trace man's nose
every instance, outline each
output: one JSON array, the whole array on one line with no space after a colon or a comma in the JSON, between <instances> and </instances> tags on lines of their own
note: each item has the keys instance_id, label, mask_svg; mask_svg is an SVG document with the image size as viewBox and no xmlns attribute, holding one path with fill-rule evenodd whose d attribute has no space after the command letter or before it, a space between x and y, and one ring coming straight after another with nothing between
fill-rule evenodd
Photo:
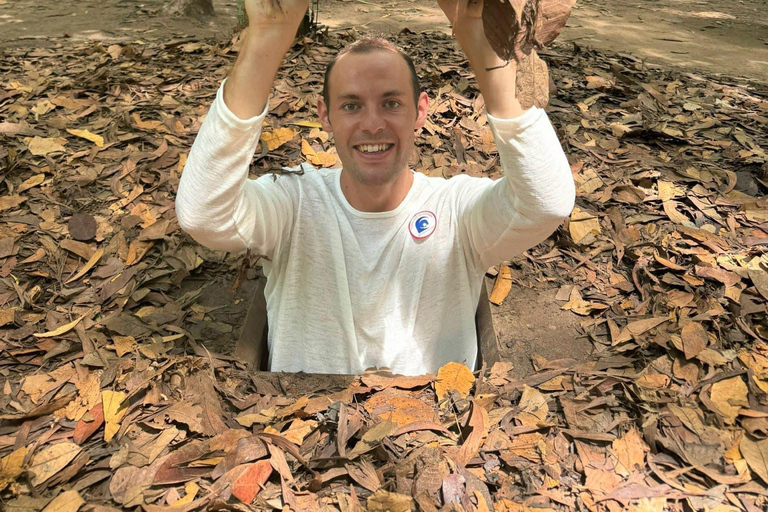
<instances>
[{"instance_id":1,"label":"man's nose","mask_svg":"<svg viewBox=\"0 0 768 512\"><path fill-rule=\"evenodd\" d=\"M362 123L362 129L367 132L371 133L375 133L383 129L385 125L384 118L381 112L376 108L370 108L365 111Z\"/></svg>"}]
</instances>

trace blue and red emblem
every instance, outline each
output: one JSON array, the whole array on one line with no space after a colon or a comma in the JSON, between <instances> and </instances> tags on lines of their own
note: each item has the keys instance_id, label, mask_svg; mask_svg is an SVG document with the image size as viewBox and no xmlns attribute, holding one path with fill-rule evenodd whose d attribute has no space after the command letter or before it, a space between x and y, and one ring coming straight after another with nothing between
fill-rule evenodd
<instances>
[{"instance_id":1,"label":"blue and red emblem","mask_svg":"<svg viewBox=\"0 0 768 512\"><path fill-rule=\"evenodd\" d=\"M428 238L435 230L437 225L437 220L435 214L429 211L422 211L413 216L409 224L409 230L414 239L420 240Z\"/></svg>"}]
</instances>

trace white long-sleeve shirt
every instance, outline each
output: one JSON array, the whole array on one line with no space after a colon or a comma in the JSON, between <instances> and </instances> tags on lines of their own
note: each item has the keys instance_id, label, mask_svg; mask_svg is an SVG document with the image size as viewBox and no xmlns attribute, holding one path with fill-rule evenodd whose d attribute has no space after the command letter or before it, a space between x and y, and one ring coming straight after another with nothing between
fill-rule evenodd
<instances>
[{"instance_id":1,"label":"white long-sleeve shirt","mask_svg":"<svg viewBox=\"0 0 768 512\"><path fill-rule=\"evenodd\" d=\"M359 212L348 203L340 188L340 169L329 170L303 165L304 174L266 175L254 180L248 179L248 171L267 111L249 120L238 119L225 105L221 88L201 128L183 171L176 201L176 211L180 226L198 242L212 249L234 251L249 249L270 259L264 262L269 329L270 370L275 371L358 374L373 366L390 368L396 373L412 375L434 372L448 361L462 362L473 368L477 357L475 312L486 268L518 254L546 239L572 210L575 193L569 166L546 112L534 107L517 118L505 120L488 115L505 176L497 181L460 175L448 180L416 173L409 194L395 210L378 213ZM412 234L416 214L432 212L437 224L429 238L417 239Z\"/></svg>"}]
</instances>

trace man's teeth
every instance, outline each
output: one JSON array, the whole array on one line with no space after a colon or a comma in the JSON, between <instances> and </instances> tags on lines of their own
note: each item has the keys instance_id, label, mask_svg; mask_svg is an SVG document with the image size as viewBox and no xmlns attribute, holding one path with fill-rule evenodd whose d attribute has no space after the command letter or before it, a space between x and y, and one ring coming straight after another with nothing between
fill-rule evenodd
<instances>
[{"instance_id":1,"label":"man's teeth","mask_svg":"<svg viewBox=\"0 0 768 512\"><path fill-rule=\"evenodd\" d=\"M389 144L377 144L373 145L362 145L358 146L358 150L362 152L376 152L383 151L387 150L390 146Z\"/></svg>"}]
</instances>

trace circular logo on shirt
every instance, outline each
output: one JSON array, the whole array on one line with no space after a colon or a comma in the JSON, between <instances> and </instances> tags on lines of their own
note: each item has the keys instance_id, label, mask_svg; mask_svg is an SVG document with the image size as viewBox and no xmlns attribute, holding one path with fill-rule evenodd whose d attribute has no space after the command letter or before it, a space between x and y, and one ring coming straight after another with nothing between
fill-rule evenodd
<instances>
[{"instance_id":1,"label":"circular logo on shirt","mask_svg":"<svg viewBox=\"0 0 768 512\"><path fill-rule=\"evenodd\" d=\"M429 211L422 211L413 216L409 224L409 230L412 236L417 240L424 239L430 236L436 230L437 220L435 214Z\"/></svg>"}]
</instances>

